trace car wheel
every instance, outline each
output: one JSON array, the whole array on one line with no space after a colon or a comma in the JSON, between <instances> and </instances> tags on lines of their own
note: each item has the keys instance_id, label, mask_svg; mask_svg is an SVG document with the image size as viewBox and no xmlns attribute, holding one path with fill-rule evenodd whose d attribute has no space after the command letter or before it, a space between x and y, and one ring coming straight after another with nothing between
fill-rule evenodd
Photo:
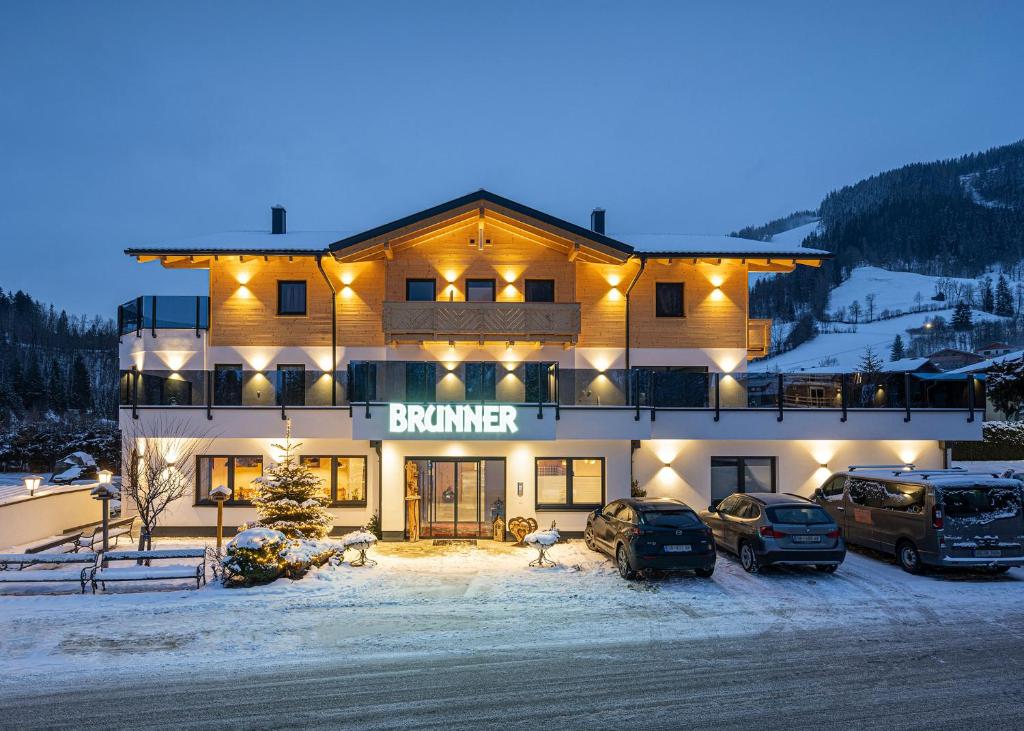
<instances>
[{"instance_id":1,"label":"car wheel","mask_svg":"<svg viewBox=\"0 0 1024 731\"><path fill-rule=\"evenodd\" d=\"M820 565L816 566L817 570L824 573L835 573L839 567L837 563L832 565Z\"/></svg>"},{"instance_id":2,"label":"car wheel","mask_svg":"<svg viewBox=\"0 0 1024 731\"><path fill-rule=\"evenodd\" d=\"M597 551L597 546L594 538L593 527L590 525L588 525L585 530L584 535L584 541L587 548L592 551Z\"/></svg>"},{"instance_id":3,"label":"car wheel","mask_svg":"<svg viewBox=\"0 0 1024 731\"><path fill-rule=\"evenodd\" d=\"M741 565L746 572L750 573L757 573L760 568L758 560L753 548L749 542L743 542L740 546L739 556Z\"/></svg>"},{"instance_id":4,"label":"car wheel","mask_svg":"<svg viewBox=\"0 0 1024 731\"><path fill-rule=\"evenodd\" d=\"M694 571L696 575L701 578L709 578L713 575L714 571L713 565L711 568L699 568Z\"/></svg>"},{"instance_id":5,"label":"car wheel","mask_svg":"<svg viewBox=\"0 0 1024 731\"><path fill-rule=\"evenodd\" d=\"M990 569L993 573L998 575L1007 573L1011 567L1003 565L1004 566L995 566Z\"/></svg>"},{"instance_id":6,"label":"car wheel","mask_svg":"<svg viewBox=\"0 0 1024 731\"><path fill-rule=\"evenodd\" d=\"M621 577L627 580L632 580L636 574L629 562L628 555L623 545L618 545L616 552L616 564Z\"/></svg>"},{"instance_id":7,"label":"car wheel","mask_svg":"<svg viewBox=\"0 0 1024 731\"><path fill-rule=\"evenodd\" d=\"M923 574L924 568L919 553L915 545L912 542L904 540L896 548L897 558L902 569L912 574Z\"/></svg>"}]
</instances>

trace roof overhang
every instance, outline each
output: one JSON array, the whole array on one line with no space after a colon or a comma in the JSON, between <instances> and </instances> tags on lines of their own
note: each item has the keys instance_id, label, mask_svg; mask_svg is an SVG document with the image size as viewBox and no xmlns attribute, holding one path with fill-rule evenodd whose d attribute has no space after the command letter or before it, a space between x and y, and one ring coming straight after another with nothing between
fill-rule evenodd
<instances>
[{"instance_id":1,"label":"roof overhang","mask_svg":"<svg viewBox=\"0 0 1024 731\"><path fill-rule=\"evenodd\" d=\"M313 257L326 255L326 251L322 249L204 249L156 248L130 248L124 250L125 255L136 258L139 263L158 261L166 268L195 268L200 269L209 268L211 261L235 258L242 262L273 257Z\"/></svg>"},{"instance_id":2,"label":"roof overhang","mask_svg":"<svg viewBox=\"0 0 1024 731\"><path fill-rule=\"evenodd\" d=\"M346 238L330 245L330 252L340 261L361 261L391 257L400 247L416 245L476 221L481 225L510 230L539 244L562 249L570 259L608 263L623 263L633 254L633 246L482 189L474 192Z\"/></svg>"}]
</instances>

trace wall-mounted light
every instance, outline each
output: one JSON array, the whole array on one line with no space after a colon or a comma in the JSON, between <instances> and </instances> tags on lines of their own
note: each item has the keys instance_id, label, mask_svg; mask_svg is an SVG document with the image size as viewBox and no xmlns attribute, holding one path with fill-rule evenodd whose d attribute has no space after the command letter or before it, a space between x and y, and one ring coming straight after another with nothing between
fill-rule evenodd
<instances>
[{"instance_id":1,"label":"wall-mounted light","mask_svg":"<svg viewBox=\"0 0 1024 731\"><path fill-rule=\"evenodd\" d=\"M829 467L828 463L822 463L818 465L820 466L819 467L823 469L828 469Z\"/></svg>"}]
</instances>

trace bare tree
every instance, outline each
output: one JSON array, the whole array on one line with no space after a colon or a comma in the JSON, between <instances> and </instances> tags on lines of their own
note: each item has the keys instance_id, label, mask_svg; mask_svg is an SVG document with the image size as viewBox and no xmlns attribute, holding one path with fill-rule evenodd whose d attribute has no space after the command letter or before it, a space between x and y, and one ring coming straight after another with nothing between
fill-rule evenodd
<instances>
[{"instance_id":1,"label":"bare tree","mask_svg":"<svg viewBox=\"0 0 1024 731\"><path fill-rule=\"evenodd\" d=\"M852 319L855 324L858 323L861 310L861 306L858 300L854 300L849 307L849 312Z\"/></svg>"},{"instance_id":2,"label":"bare tree","mask_svg":"<svg viewBox=\"0 0 1024 731\"><path fill-rule=\"evenodd\" d=\"M875 293L869 293L865 295L865 301L867 313L867 321L871 321L874 320L875 310L875 303L876 297Z\"/></svg>"},{"instance_id":3,"label":"bare tree","mask_svg":"<svg viewBox=\"0 0 1024 731\"><path fill-rule=\"evenodd\" d=\"M128 500L136 507L140 523L139 551L152 548L152 537L164 513L171 503L185 496L196 480L196 456L207 452L212 440L205 432L194 436L186 422L169 419L158 419L146 426L136 420L122 431L122 501Z\"/></svg>"}]
</instances>

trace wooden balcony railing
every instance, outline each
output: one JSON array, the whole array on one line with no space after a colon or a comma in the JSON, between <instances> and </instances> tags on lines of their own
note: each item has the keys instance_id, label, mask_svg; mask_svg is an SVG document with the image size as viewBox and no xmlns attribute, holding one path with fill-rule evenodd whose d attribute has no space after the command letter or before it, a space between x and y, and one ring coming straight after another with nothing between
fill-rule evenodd
<instances>
[{"instance_id":1,"label":"wooden balcony railing","mask_svg":"<svg viewBox=\"0 0 1024 731\"><path fill-rule=\"evenodd\" d=\"M388 341L457 340L512 340L569 343L576 343L580 332L580 306L576 303L466 302L385 302L383 312L383 330Z\"/></svg>"},{"instance_id":2,"label":"wooden balcony railing","mask_svg":"<svg viewBox=\"0 0 1024 731\"><path fill-rule=\"evenodd\" d=\"M771 319L748 319L747 330L747 346L748 358L755 358L767 356L770 348Z\"/></svg>"}]
</instances>

